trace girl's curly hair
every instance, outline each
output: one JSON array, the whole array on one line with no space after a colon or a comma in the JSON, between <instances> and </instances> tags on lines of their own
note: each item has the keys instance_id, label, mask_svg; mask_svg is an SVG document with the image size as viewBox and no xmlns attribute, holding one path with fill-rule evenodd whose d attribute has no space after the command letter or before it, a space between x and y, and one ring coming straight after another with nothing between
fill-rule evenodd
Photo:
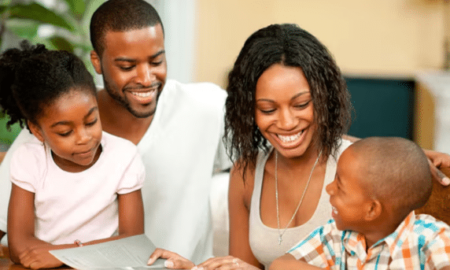
<instances>
[{"instance_id":1,"label":"girl's curly hair","mask_svg":"<svg viewBox=\"0 0 450 270\"><path fill-rule=\"evenodd\" d=\"M59 97L64 94L76 89L78 91L86 91L96 96L96 90L92 75L88 72L83 63L77 56L65 51L48 51L42 43L34 46L27 41L23 41L20 46L20 49L16 48L6 50L0 56L0 112L8 114L10 118L7 124L7 128L16 123L20 123L21 127L25 126L28 120L36 124L44 109Z\"/></svg>"},{"instance_id":2,"label":"girl's curly hair","mask_svg":"<svg viewBox=\"0 0 450 270\"><path fill-rule=\"evenodd\" d=\"M341 137L348 129L351 119L351 108L350 95L347 89L346 83L341 74L340 70L325 46L311 34L294 24L274 24L261 29L252 34L246 41L229 75L228 80L225 121L225 132L224 139L231 143L227 153L232 158L238 158L237 165L243 167L244 175L248 165L254 166L259 149L268 152L269 148L268 142L257 128L255 121L255 95L257 80L266 69L275 64L301 68L308 82L314 106L314 118L317 125L317 144L324 157L334 154L339 145Z\"/></svg>"}]
</instances>

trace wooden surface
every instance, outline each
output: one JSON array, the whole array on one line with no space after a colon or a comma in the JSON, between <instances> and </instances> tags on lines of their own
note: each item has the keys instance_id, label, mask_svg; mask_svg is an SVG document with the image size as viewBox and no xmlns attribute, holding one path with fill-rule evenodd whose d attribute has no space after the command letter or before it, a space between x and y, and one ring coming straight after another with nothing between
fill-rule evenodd
<instances>
[{"instance_id":1,"label":"wooden surface","mask_svg":"<svg viewBox=\"0 0 450 270\"><path fill-rule=\"evenodd\" d=\"M425 206L421 208L416 210L416 214L428 214L433 216L438 219L443 221L450 225L450 186L445 187L441 185L436 181L433 181L433 187L432 194L429 200ZM448 170L443 170L443 173L450 177L450 169L446 169Z\"/></svg>"}]
</instances>

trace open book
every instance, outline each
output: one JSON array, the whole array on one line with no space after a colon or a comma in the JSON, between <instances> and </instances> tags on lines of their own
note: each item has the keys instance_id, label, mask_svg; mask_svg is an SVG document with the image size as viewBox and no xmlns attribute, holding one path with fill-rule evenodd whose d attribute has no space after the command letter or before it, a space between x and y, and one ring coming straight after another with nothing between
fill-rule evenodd
<instances>
[{"instance_id":1,"label":"open book","mask_svg":"<svg viewBox=\"0 0 450 270\"><path fill-rule=\"evenodd\" d=\"M147 266L147 261L156 248L154 244L149 240L145 234L138 235L98 244L66 249L54 250L50 251L50 253L62 262L71 267L78 269L150 269L166 269L164 266L164 259L159 259L151 266Z\"/></svg>"}]
</instances>

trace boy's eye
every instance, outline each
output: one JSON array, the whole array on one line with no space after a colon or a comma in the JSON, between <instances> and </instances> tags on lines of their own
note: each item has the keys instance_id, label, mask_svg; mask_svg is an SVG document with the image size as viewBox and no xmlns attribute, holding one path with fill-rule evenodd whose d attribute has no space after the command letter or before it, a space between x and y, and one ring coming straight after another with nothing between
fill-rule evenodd
<instances>
[{"instance_id":1,"label":"boy's eye","mask_svg":"<svg viewBox=\"0 0 450 270\"><path fill-rule=\"evenodd\" d=\"M151 64L157 66L163 63L162 59L161 61L157 61L151 62Z\"/></svg>"}]
</instances>

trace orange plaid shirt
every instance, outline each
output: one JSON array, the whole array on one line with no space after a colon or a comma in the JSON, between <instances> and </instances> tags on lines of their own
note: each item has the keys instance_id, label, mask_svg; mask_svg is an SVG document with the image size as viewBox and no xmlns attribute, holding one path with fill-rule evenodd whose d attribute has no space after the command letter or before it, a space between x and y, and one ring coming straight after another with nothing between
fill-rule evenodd
<instances>
[{"instance_id":1,"label":"orange plaid shirt","mask_svg":"<svg viewBox=\"0 0 450 270\"><path fill-rule=\"evenodd\" d=\"M416 215L412 211L393 233L376 243L366 251L366 243L363 235L353 231L341 231L336 228L334 220L330 220L327 224L317 229L287 252L297 259L302 259L312 265L328 269L439 269L450 264L450 227L443 222L439 221L428 215Z\"/></svg>"}]
</instances>

